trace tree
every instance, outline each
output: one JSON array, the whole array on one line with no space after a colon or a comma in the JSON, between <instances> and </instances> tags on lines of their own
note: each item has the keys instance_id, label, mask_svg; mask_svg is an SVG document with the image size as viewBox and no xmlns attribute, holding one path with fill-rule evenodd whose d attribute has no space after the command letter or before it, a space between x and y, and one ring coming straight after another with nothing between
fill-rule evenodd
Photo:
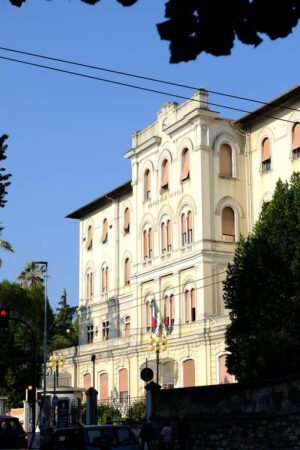
<instances>
[{"instance_id":1,"label":"tree","mask_svg":"<svg viewBox=\"0 0 300 450\"><path fill-rule=\"evenodd\" d=\"M14 252L14 250L10 244L7 241L3 240L0 238L0 248L6 250L13 252ZM0 223L0 237L2 233L2 232L4 229L5 228L1 226L1 221ZM2 259L0 257L0 268L2 264Z\"/></svg>"},{"instance_id":2,"label":"tree","mask_svg":"<svg viewBox=\"0 0 300 450\"><path fill-rule=\"evenodd\" d=\"M78 329L73 322L74 315L76 314L77 307L71 307L67 302L67 296L66 289L64 289L61 299L58 303L59 307L56 308L55 323L53 331L53 337L50 344L50 351L54 350L59 349L70 347L78 344Z\"/></svg>"},{"instance_id":3,"label":"tree","mask_svg":"<svg viewBox=\"0 0 300 450\"><path fill-rule=\"evenodd\" d=\"M7 193L6 188L11 184L8 180L11 176L11 174L5 174L5 168L0 168L0 207L4 207L6 202L7 202L4 198ZM5 154L6 148L7 150L7 145L3 144L8 137L8 135L4 134L0 137L0 161L4 160L8 157Z\"/></svg>"},{"instance_id":4,"label":"tree","mask_svg":"<svg viewBox=\"0 0 300 450\"><path fill-rule=\"evenodd\" d=\"M26 386L33 383L32 363L33 359L33 346L32 337L27 327L22 324L9 320L9 329L0 329L0 389L1 395L8 395L8 406L15 406L22 405L22 400L24 399ZM34 286L30 289L24 288L17 283L11 283L7 280L0 282L0 306L9 308L11 318L21 319L30 325L35 334L37 346L37 373L40 375L43 359L43 332L44 308L44 291L41 287ZM47 308L47 321L49 330L53 329L54 315L48 301ZM53 338L50 330L47 335L47 343Z\"/></svg>"},{"instance_id":5,"label":"tree","mask_svg":"<svg viewBox=\"0 0 300 450\"><path fill-rule=\"evenodd\" d=\"M46 270L45 266L34 263L36 262L30 261L32 262L27 262L24 269L19 276L17 280L23 287L31 288L34 286L43 287L44 283L44 276L46 272Z\"/></svg>"},{"instance_id":6,"label":"tree","mask_svg":"<svg viewBox=\"0 0 300 450\"><path fill-rule=\"evenodd\" d=\"M226 346L230 353L227 358L228 373L234 374L239 381L266 380L300 371L300 362L298 356L300 349L300 242L299 238L300 224L300 173L294 173L289 183L278 180L272 200L269 204L265 204L253 232L247 238L241 237L238 243L233 263L228 266L227 276L224 285L224 299L226 307L230 310L231 323L226 331Z\"/></svg>"},{"instance_id":7,"label":"tree","mask_svg":"<svg viewBox=\"0 0 300 450\"><path fill-rule=\"evenodd\" d=\"M166 11L165 16L167 20L157 26L161 39L170 41L171 63L193 60L203 51L217 56L230 54L236 38L245 44L257 46L263 41L258 33L264 33L272 40L289 35L297 24L300 16L300 3L296 0L283 0L276 2L269 0L235 0L214 2L195 0L169 0L166 4ZM138 0L116 0L124 6L131 6ZM19 7L27 0L9 0L14 5ZM101 0L82 0L83 2L93 5Z\"/></svg>"}]
</instances>

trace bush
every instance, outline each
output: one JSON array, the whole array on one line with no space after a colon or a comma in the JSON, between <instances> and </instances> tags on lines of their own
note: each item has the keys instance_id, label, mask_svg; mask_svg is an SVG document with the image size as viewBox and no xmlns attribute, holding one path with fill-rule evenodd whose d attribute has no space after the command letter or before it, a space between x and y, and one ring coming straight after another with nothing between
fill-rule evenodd
<instances>
[{"instance_id":1,"label":"bush","mask_svg":"<svg viewBox=\"0 0 300 450\"><path fill-rule=\"evenodd\" d=\"M146 400L143 400L139 402L130 407L128 411L128 415L129 419L136 421L141 421L146 418Z\"/></svg>"}]
</instances>

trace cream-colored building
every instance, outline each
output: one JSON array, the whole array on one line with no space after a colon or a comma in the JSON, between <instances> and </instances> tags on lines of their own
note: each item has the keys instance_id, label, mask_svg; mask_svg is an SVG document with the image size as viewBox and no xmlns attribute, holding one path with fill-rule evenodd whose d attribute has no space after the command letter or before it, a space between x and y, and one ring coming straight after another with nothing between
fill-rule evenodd
<instances>
[{"instance_id":1,"label":"cream-colored building","mask_svg":"<svg viewBox=\"0 0 300 450\"><path fill-rule=\"evenodd\" d=\"M218 113L209 109L207 91L199 89L192 98L180 105L170 102L162 106L155 122L133 134L132 148L123 156L131 162L133 179L74 212L67 217L80 219L80 258L79 305L80 329L79 346L61 351L66 357L62 375L69 378L69 384L79 387L89 387L93 382L93 363L90 358L94 355L95 385L101 401L111 398L138 397L144 395L144 383L140 377L140 370L145 367L146 359L155 372L155 352L148 350L155 301L162 318L168 324L167 350L160 354L160 383L172 387L203 385L232 381L232 377L226 373L224 336L229 317L222 300L222 284L228 262L232 260L236 241L240 233L248 234L260 212L263 201L269 201L278 178L289 179L293 170L300 170L300 86L236 121L221 118Z\"/></svg>"}]
</instances>

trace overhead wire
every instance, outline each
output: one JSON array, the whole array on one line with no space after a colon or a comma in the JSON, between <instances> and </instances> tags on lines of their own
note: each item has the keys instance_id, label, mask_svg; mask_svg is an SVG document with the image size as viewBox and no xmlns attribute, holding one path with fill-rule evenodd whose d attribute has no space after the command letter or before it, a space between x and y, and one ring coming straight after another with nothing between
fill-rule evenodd
<instances>
[{"instance_id":1,"label":"overhead wire","mask_svg":"<svg viewBox=\"0 0 300 450\"><path fill-rule=\"evenodd\" d=\"M147 92L149 92L190 101L195 102L200 104L203 103L207 103L200 100L181 95L158 90L135 85L118 81L112 80L67 70L26 61L8 57L0 56L0 59L23 64L44 69L76 76L91 79L125 87L127 87ZM231 106L223 105L207 101L209 105L234 111L241 112L248 114L253 113L253 111L237 108ZM281 121L294 124L298 122L276 117L271 115L257 112L255 112L256 115Z\"/></svg>"},{"instance_id":2,"label":"overhead wire","mask_svg":"<svg viewBox=\"0 0 300 450\"><path fill-rule=\"evenodd\" d=\"M76 61L43 55L35 53L18 50L5 47L0 47L0 50L6 51L39 58L68 64L92 69L129 77L135 78L167 85L184 88L186 89L197 90L200 88L188 85L169 81L146 76L125 72L84 63L80 63ZM268 105L271 103L260 100L235 95L213 90L205 89L209 93L235 99L251 102L263 105ZM282 109L286 109L294 111L298 111L297 109L285 106L281 106L277 106Z\"/></svg>"}]
</instances>

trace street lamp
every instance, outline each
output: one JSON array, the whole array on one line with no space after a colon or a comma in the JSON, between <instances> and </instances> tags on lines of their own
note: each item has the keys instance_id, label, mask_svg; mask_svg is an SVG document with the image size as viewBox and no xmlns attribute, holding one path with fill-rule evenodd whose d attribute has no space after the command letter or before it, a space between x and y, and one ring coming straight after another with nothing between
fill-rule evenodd
<instances>
[{"instance_id":1,"label":"street lamp","mask_svg":"<svg viewBox=\"0 0 300 450\"><path fill-rule=\"evenodd\" d=\"M59 387L58 368L58 367L62 367L64 366L65 356L53 355L49 357L50 362L49 365L52 369L53 368L55 367L54 374L54 395L55 397L56 381L57 383L57 387Z\"/></svg>"},{"instance_id":2,"label":"street lamp","mask_svg":"<svg viewBox=\"0 0 300 450\"><path fill-rule=\"evenodd\" d=\"M155 351L156 353L156 366L157 384L159 384L159 355L161 351L165 351L167 350L167 346L166 329L162 330L161 326L159 326L155 333L153 333L151 338L150 338L148 342L149 344L148 350L151 351Z\"/></svg>"},{"instance_id":3,"label":"street lamp","mask_svg":"<svg viewBox=\"0 0 300 450\"><path fill-rule=\"evenodd\" d=\"M43 363L44 367L43 382L43 409L44 415L45 417L46 405L46 367L47 345L47 279L48 275L47 274L48 262L44 261L35 261L34 263L41 266L45 266L45 277L44 275L45 285L44 291L45 295L44 314L44 359ZM41 423L43 423L42 421L41 419Z\"/></svg>"}]
</instances>

